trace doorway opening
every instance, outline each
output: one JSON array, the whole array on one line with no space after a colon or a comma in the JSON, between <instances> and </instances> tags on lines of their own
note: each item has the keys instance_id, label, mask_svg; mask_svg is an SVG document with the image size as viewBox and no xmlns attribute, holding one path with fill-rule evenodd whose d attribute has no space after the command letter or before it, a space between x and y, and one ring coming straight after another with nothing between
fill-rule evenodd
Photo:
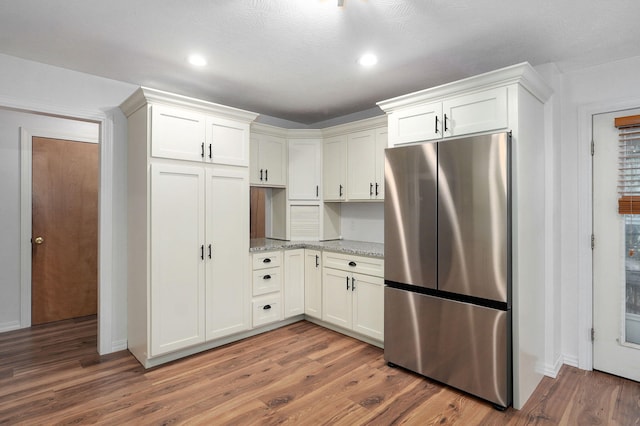
<instances>
[{"instance_id":1,"label":"doorway opening","mask_svg":"<svg viewBox=\"0 0 640 426\"><path fill-rule=\"evenodd\" d=\"M69 319L97 315L98 205L98 145L94 143L32 136L32 243L31 324L35 325Z\"/></svg>"}]
</instances>

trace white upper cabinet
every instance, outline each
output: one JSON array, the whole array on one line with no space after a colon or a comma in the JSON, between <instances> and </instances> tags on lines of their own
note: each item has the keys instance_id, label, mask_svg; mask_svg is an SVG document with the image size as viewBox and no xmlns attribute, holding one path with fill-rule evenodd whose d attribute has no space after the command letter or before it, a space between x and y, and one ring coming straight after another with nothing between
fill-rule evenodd
<instances>
[{"instance_id":1,"label":"white upper cabinet","mask_svg":"<svg viewBox=\"0 0 640 426\"><path fill-rule=\"evenodd\" d=\"M223 164L247 167L249 166L249 151L250 127L248 123L240 122L223 118L211 117L207 117L206 123L207 130L205 148L205 160L218 164Z\"/></svg>"},{"instance_id":2,"label":"white upper cabinet","mask_svg":"<svg viewBox=\"0 0 640 426\"><path fill-rule=\"evenodd\" d=\"M190 110L166 106L160 104L151 106L151 130L152 134L151 155L155 157L193 161L203 161L205 157L206 133L206 116Z\"/></svg>"},{"instance_id":3,"label":"white upper cabinet","mask_svg":"<svg viewBox=\"0 0 640 426\"><path fill-rule=\"evenodd\" d=\"M322 164L322 147L320 139L289 139L288 144L288 182L287 186L290 200L319 200L321 196Z\"/></svg>"},{"instance_id":4,"label":"white upper cabinet","mask_svg":"<svg viewBox=\"0 0 640 426\"><path fill-rule=\"evenodd\" d=\"M392 137L394 144L399 144L439 139L443 137L442 106L441 101L403 109L389 114L389 132Z\"/></svg>"},{"instance_id":5,"label":"white upper cabinet","mask_svg":"<svg viewBox=\"0 0 640 426\"><path fill-rule=\"evenodd\" d=\"M439 101L399 108L389 112L389 137L391 145L433 140L470 134L488 132L508 128L507 87L498 87L449 98Z\"/></svg>"},{"instance_id":6,"label":"white upper cabinet","mask_svg":"<svg viewBox=\"0 0 640 426\"><path fill-rule=\"evenodd\" d=\"M325 201L344 201L346 198L346 165L347 155L346 134L325 139L323 145L323 193Z\"/></svg>"},{"instance_id":7,"label":"white upper cabinet","mask_svg":"<svg viewBox=\"0 0 640 426\"><path fill-rule=\"evenodd\" d=\"M380 186L375 181L375 135L373 131L363 131L348 135L347 150L347 195L349 200L369 200L375 198L375 186Z\"/></svg>"},{"instance_id":8,"label":"white upper cabinet","mask_svg":"<svg viewBox=\"0 0 640 426\"><path fill-rule=\"evenodd\" d=\"M507 95L507 87L501 87L446 100L442 103L444 132L445 137L454 136L458 136L470 134L504 129L508 126Z\"/></svg>"},{"instance_id":9,"label":"white upper cabinet","mask_svg":"<svg viewBox=\"0 0 640 426\"><path fill-rule=\"evenodd\" d=\"M285 138L275 136L256 133L252 133L250 148L251 152L250 171L250 181L252 185L256 185L278 187L284 187L286 184L287 172L286 174L287 143Z\"/></svg>"},{"instance_id":10,"label":"white upper cabinet","mask_svg":"<svg viewBox=\"0 0 640 426\"><path fill-rule=\"evenodd\" d=\"M384 152L387 142L387 128L381 128L353 133L348 135L347 150L347 195L348 201L384 200Z\"/></svg>"},{"instance_id":11,"label":"white upper cabinet","mask_svg":"<svg viewBox=\"0 0 640 426\"><path fill-rule=\"evenodd\" d=\"M153 157L231 165L248 167L249 163L249 123L211 116L185 109L156 104L151 106L151 116L152 134L151 153Z\"/></svg>"}]
</instances>

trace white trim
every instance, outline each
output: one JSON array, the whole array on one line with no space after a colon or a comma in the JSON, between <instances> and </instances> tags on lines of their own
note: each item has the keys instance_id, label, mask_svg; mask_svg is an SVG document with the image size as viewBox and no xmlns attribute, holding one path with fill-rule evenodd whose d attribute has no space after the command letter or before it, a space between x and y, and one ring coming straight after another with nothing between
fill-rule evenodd
<instances>
[{"instance_id":1,"label":"white trim","mask_svg":"<svg viewBox=\"0 0 640 426\"><path fill-rule=\"evenodd\" d=\"M0 323L0 333L15 330L21 328L21 324L20 321L9 321L11 322Z\"/></svg>"},{"instance_id":2,"label":"white trim","mask_svg":"<svg viewBox=\"0 0 640 426\"><path fill-rule=\"evenodd\" d=\"M590 146L593 136L592 119L593 115L608 113L620 110L637 108L640 104L640 98L599 102L579 106L578 111L578 239L578 349L576 364L572 364L573 357L565 357L565 363L582 369L593 370L593 345L591 338L590 331L593 325L593 271L592 252L590 247L593 228L592 179L592 168Z\"/></svg>"},{"instance_id":3,"label":"white trim","mask_svg":"<svg viewBox=\"0 0 640 426\"><path fill-rule=\"evenodd\" d=\"M103 111L88 111L80 109L71 109L59 106L53 106L30 100L26 101L4 97L0 97L0 107L20 110L27 113L50 115L84 121L90 121L98 123L101 129L100 152L100 182L99 231L98 286L99 295L98 316L98 353L103 354L113 352L116 345L109 341L112 335L112 326L111 315L113 303L111 289L113 284L111 281L113 264L112 251L113 227L111 206L104 203L113 199L112 187L113 171L113 116L107 116ZM22 311L20 327L27 327L31 324L24 325ZM21 267L24 267L22 256L21 251ZM21 286L24 277L21 271Z\"/></svg>"},{"instance_id":4,"label":"white trim","mask_svg":"<svg viewBox=\"0 0 640 426\"><path fill-rule=\"evenodd\" d=\"M19 328L31 327L31 250L32 246L31 242L32 230L32 199L31 195L32 181L32 134L21 127L20 132L20 231L20 316Z\"/></svg>"},{"instance_id":5,"label":"white trim","mask_svg":"<svg viewBox=\"0 0 640 426\"><path fill-rule=\"evenodd\" d=\"M552 365L548 363L544 365L544 375L552 378L556 378L563 364L563 360L562 356L559 356Z\"/></svg>"},{"instance_id":6,"label":"white trim","mask_svg":"<svg viewBox=\"0 0 640 426\"><path fill-rule=\"evenodd\" d=\"M579 365L578 358L574 356L564 356L563 359L563 363L566 365L574 367L579 368L578 363Z\"/></svg>"}]
</instances>

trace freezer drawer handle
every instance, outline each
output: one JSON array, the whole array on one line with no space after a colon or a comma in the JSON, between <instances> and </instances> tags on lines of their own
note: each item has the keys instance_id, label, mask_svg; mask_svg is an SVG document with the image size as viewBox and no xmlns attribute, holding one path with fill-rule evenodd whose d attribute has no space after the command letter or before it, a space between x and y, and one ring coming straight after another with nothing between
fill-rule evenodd
<instances>
[{"instance_id":1,"label":"freezer drawer handle","mask_svg":"<svg viewBox=\"0 0 640 426\"><path fill-rule=\"evenodd\" d=\"M271 259L269 258L265 258L264 260L263 258L263 263L270 263L271 261Z\"/></svg>"},{"instance_id":2,"label":"freezer drawer handle","mask_svg":"<svg viewBox=\"0 0 640 426\"><path fill-rule=\"evenodd\" d=\"M263 280L269 280L271 279L271 275L264 275L263 278Z\"/></svg>"},{"instance_id":3,"label":"freezer drawer handle","mask_svg":"<svg viewBox=\"0 0 640 426\"><path fill-rule=\"evenodd\" d=\"M352 267L353 267L357 266L356 262L352 261L350 261L348 265Z\"/></svg>"},{"instance_id":4,"label":"freezer drawer handle","mask_svg":"<svg viewBox=\"0 0 640 426\"><path fill-rule=\"evenodd\" d=\"M267 310L271 309L271 305L265 305L264 307L263 305L263 310Z\"/></svg>"}]
</instances>

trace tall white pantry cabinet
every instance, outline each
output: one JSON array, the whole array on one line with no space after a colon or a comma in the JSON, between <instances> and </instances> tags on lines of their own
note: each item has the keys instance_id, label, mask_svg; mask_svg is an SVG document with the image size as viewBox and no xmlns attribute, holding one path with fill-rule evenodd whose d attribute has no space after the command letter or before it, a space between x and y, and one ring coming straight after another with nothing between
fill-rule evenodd
<instances>
[{"instance_id":1,"label":"tall white pantry cabinet","mask_svg":"<svg viewBox=\"0 0 640 426\"><path fill-rule=\"evenodd\" d=\"M120 106L128 120L128 348L146 368L184 355L190 348L251 328L249 262L249 126L257 114L147 88L140 88Z\"/></svg>"}]
</instances>

